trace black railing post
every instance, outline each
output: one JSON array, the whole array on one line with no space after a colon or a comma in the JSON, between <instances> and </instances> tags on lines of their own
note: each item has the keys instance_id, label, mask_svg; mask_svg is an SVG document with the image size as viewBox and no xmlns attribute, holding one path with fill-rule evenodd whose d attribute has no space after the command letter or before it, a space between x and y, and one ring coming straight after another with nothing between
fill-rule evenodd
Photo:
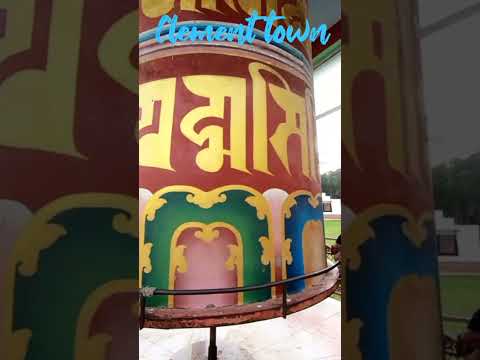
<instances>
[{"instance_id":1,"label":"black railing post","mask_svg":"<svg viewBox=\"0 0 480 360\"><path fill-rule=\"evenodd\" d=\"M217 355L216 336L216 327L211 327L210 330L210 341L208 351L208 360L217 360Z\"/></svg>"},{"instance_id":2,"label":"black railing post","mask_svg":"<svg viewBox=\"0 0 480 360\"><path fill-rule=\"evenodd\" d=\"M287 317L288 308L287 303L287 288L286 290L287 285L285 283L282 287L282 310L283 318L286 319Z\"/></svg>"},{"instance_id":3,"label":"black railing post","mask_svg":"<svg viewBox=\"0 0 480 360\"><path fill-rule=\"evenodd\" d=\"M140 309L139 319L139 326L140 330L144 328L145 318L145 308L146 304L145 297L140 293L139 305Z\"/></svg>"}]
</instances>

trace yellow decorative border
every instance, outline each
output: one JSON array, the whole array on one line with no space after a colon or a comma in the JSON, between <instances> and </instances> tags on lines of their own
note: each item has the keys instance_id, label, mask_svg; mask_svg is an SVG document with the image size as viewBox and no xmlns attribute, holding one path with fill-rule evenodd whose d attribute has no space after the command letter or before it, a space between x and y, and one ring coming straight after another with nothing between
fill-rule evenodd
<instances>
[{"instance_id":1,"label":"yellow decorative border","mask_svg":"<svg viewBox=\"0 0 480 360\"><path fill-rule=\"evenodd\" d=\"M103 302L113 295L121 293L138 293L137 280L118 280L107 283L94 291L83 305L78 318L75 340L74 360L81 360L85 359L96 360L103 360L107 358L107 347L113 338L109 335L103 334L90 335L90 327L97 310ZM130 313L131 317L135 316L135 313ZM138 301L134 305L138 306Z\"/></svg>"},{"instance_id":2,"label":"yellow decorative border","mask_svg":"<svg viewBox=\"0 0 480 360\"><path fill-rule=\"evenodd\" d=\"M405 218L407 222L402 225L402 230L407 238L418 248L422 246L427 237L427 232L424 225L427 221L433 220L433 215L431 211L425 212L417 219L413 215L408 209L399 205L387 204L380 204L370 208L355 216L351 224L342 236L345 243L350 245L342 247L342 257L347 265L352 270L358 270L361 264L361 258L359 248L362 245L369 239L373 239L376 235L370 225L370 222L381 217L388 216L401 216Z\"/></svg>"},{"instance_id":3,"label":"yellow decorative border","mask_svg":"<svg viewBox=\"0 0 480 360\"><path fill-rule=\"evenodd\" d=\"M253 195L246 198L244 202L257 209L257 218L263 221L266 217L268 228L268 239L273 239L272 214L268 203L263 194L253 188L243 185L229 185L217 188L210 191L205 191L195 187L184 185L174 185L163 188L154 193L148 201L145 207L145 211L140 216L140 230L139 247L140 251L139 272L139 286L142 287L143 283L143 272L148 273L152 270L150 255L153 243L145 243L145 226L147 220L154 221L156 211L167 203L163 196L170 193L181 192L188 193L185 200L204 209L209 209L214 205L220 203L224 203L228 200L225 192L237 190L248 192ZM271 272L271 282L275 281L275 260L274 256L269 259ZM271 256L269 251L264 249L264 253L261 260L264 265L268 265L266 257ZM272 297L275 297L276 290L272 287ZM267 244L264 238L263 242Z\"/></svg>"},{"instance_id":4,"label":"yellow decorative border","mask_svg":"<svg viewBox=\"0 0 480 360\"><path fill-rule=\"evenodd\" d=\"M232 232L235 236L238 245L229 245L230 257L225 264L226 270L233 270L236 265L237 271L237 287L244 287L244 247L242 238L240 233L233 225L223 222L215 222L210 224L206 224L201 222L189 222L179 226L174 232L170 246L169 289L175 289L176 274L177 270L181 273L188 272L188 264L183 252L187 247L182 245L177 246L178 239L185 230L193 228L199 228L200 230L195 232L195 236L208 244L219 237L219 231L214 229L224 228ZM174 307L174 296L168 295L168 307ZM244 293L238 293L237 304L243 304L244 298Z\"/></svg>"},{"instance_id":5,"label":"yellow decorative border","mask_svg":"<svg viewBox=\"0 0 480 360\"><path fill-rule=\"evenodd\" d=\"M108 208L121 210L130 214L130 218L118 213L112 220L112 228L123 233L127 232L132 233L137 226L136 222L138 210L138 200L125 195L98 193L84 193L65 196L53 201L36 212L28 225L19 237L14 246L13 255L10 260L9 269L6 274L5 290L6 289L4 308L0 310L4 312L4 322L0 323L0 341L5 338L5 343L0 345L1 349L6 349L5 360L12 360L23 359L28 351L28 346L32 333L30 329L20 329L12 332L16 272L17 266L20 274L26 276L33 276L37 271L40 252L52 246L62 236L66 234L65 229L61 226L49 223L55 216L65 211L81 208Z\"/></svg>"}]
</instances>

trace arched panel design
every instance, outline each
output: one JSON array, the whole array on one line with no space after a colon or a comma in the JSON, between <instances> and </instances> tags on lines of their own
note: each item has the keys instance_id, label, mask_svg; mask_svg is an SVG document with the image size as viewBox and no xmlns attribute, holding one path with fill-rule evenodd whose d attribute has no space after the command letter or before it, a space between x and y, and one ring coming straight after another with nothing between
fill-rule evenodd
<instances>
[{"instance_id":1,"label":"arched panel design","mask_svg":"<svg viewBox=\"0 0 480 360\"><path fill-rule=\"evenodd\" d=\"M306 258L306 252L315 249L319 253L318 246L325 246L323 235L323 229L319 232L318 227L319 222L323 228L323 212L320 194L314 195L309 192L303 191L300 191L290 194L283 206L284 220L284 239L283 254L284 278L288 278L306 274L307 269L317 268L313 263L318 261L319 265L323 263L323 259L314 259L314 254L308 254L308 258ZM293 283L288 286L288 290L291 294L304 290L306 282L302 280ZM317 235L321 236L317 239L311 238ZM318 241L318 245L313 243Z\"/></svg>"},{"instance_id":2,"label":"arched panel design","mask_svg":"<svg viewBox=\"0 0 480 360\"><path fill-rule=\"evenodd\" d=\"M185 248L175 245L184 227L189 228L193 223L204 231L196 234L202 236L212 236L220 227L231 231L242 244L242 252L232 248L233 258L227 266L232 267L241 260L242 273L237 274L237 283L243 281L245 286L271 282L275 279L274 266L274 252L270 234L271 224L270 210L266 201L261 194L250 188L241 186L229 186L206 192L193 187L176 186L162 189L150 199L146 207L142 233L145 237L141 241L141 247L151 244L151 254L147 260L152 270L143 274L143 286L174 289L173 269L186 270ZM266 300L272 295L269 289L244 294L243 302L248 303ZM163 297L149 299L150 306L173 306L174 302Z\"/></svg>"},{"instance_id":3,"label":"arched panel design","mask_svg":"<svg viewBox=\"0 0 480 360\"><path fill-rule=\"evenodd\" d=\"M304 257L304 273L308 274L324 268L327 266L326 259L326 248L324 240L324 223L320 220L310 220L305 223L302 236L302 245ZM306 283L308 287L315 285L321 280L318 276L314 278L308 279L307 278Z\"/></svg>"},{"instance_id":4,"label":"arched panel design","mask_svg":"<svg viewBox=\"0 0 480 360\"><path fill-rule=\"evenodd\" d=\"M133 311L138 310L137 267L135 263L130 267L125 266L125 260L137 251L137 200L127 196L108 194L87 193L60 198L39 210L34 214L22 235L14 245L13 255L7 265L5 301L0 309L5 320L0 325L0 341L5 338L9 346L0 346L8 352L2 357L8 360L21 359L77 359L96 354L102 355L101 359L120 358L110 356L104 339L109 339L111 347L119 344L126 336L131 325L137 321ZM129 300L132 312L130 326L114 329L116 324L125 323L126 318L116 321L107 316L113 312L123 312ZM80 272L79 267L85 268L85 259L89 259L90 273ZM50 331L45 331L44 323L49 323ZM104 307L106 301L111 301L108 309ZM63 314L57 317L51 314Z\"/></svg>"},{"instance_id":5,"label":"arched panel design","mask_svg":"<svg viewBox=\"0 0 480 360\"><path fill-rule=\"evenodd\" d=\"M219 222L210 224L194 222L181 225L175 232L170 251L170 259L169 288L176 289L220 288L239 287L244 286L244 269L243 244L240 232L234 227L229 224ZM176 296L174 303L175 308L198 308L213 304L220 306L243 304L243 293L236 294L226 294L191 296ZM169 304L174 300L171 296Z\"/></svg>"}]
</instances>

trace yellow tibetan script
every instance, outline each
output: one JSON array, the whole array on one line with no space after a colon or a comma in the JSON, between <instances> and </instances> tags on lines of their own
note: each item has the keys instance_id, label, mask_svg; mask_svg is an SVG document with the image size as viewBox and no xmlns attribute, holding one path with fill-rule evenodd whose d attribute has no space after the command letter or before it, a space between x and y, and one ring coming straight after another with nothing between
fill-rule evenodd
<instances>
[{"instance_id":1,"label":"yellow tibetan script","mask_svg":"<svg viewBox=\"0 0 480 360\"><path fill-rule=\"evenodd\" d=\"M182 81L184 85L192 94L209 100L208 105L194 108L181 119L180 130L184 137L202 148L196 155L196 164L202 171L214 173L223 169L225 157L230 157L230 165L232 169L250 173L247 164L247 154L253 157L253 170L272 175L269 163L269 144L287 172L291 173L288 151L290 137L296 136L300 144L298 151L301 155L301 166L303 175L317 181L316 152L312 150L315 130L312 113L312 95L308 89L303 97L293 92L281 74L270 67L260 63L252 63L249 67L252 87L253 109L252 150L247 149L247 85L250 79L239 77L215 75L197 75L157 80L140 85L140 110L139 129L140 165L174 171L171 161L171 155L175 145L172 141L177 82ZM268 124L283 119L268 119L268 93L272 97L277 105L285 113L283 121L276 128L272 136L268 137ZM209 125L199 130L198 123L207 118L226 119L226 111L229 111L229 147L224 142L224 127L219 125ZM259 71L269 72L281 82L282 86L269 83ZM226 110L226 98L230 99L230 109Z\"/></svg>"},{"instance_id":2,"label":"yellow tibetan script","mask_svg":"<svg viewBox=\"0 0 480 360\"><path fill-rule=\"evenodd\" d=\"M273 10L286 16L288 22L293 15L305 17L305 0L298 0L295 4L289 3L283 5L279 8L279 0L266 0L265 5L265 12L262 12L262 0L238 0L238 4L233 0L224 0L227 6L238 13L246 13L251 14L254 10L263 15L267 15ZM175 9L175 0L141 0L141 9L146 16L152 18L160 17L167 14L171 11ZM179 0L179 11L190 11L199 12L206 10L221 12L217 0L201 0L197 2L196 0Z\"/></svg>"}]
</instances>

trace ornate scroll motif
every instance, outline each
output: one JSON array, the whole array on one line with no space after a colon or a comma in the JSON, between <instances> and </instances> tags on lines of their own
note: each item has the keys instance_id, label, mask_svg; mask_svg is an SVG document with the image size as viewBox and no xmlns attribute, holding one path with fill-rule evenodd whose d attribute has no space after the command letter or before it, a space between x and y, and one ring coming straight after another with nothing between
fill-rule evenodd
<instances>
[{"instance_id":1,"label":"ornate scroll motif","mask_svg":"<svg viewBox=\"0 0 480 360\"><path fill-rule=\"evenodd\" d=\"M291 265L293 261L293 259L291 251L291 246L292 240L290 239L285 239L282 243L282 257L288 265ZM284 274L284 278L286 278L286 274Z\"/></svg>"},{"instance_id":2,"label":"ornate scroll motif","mask_svg":"<svg viewBox=\"0 0 480 360\"><path fill-rule=\"evenodd\" d=\"M152 197L147 204L145 210L146 219L149 221L153 221L155 218L157 210L158 210L164 206L168 202L165 199Z\"/></svg>"},{"instance_id":3,"label":"ornate scroll motif","mask_svg":"<svg viewBox=\"0 0 480 360\"><path fill-rule=\"evenodd\" d=\"M49 248L62 236L67 234L66 230L62 226L55 224L39 224L35 228L35 237L37 241L32 243L28 248L28 254L26 251L20 261L20 265L18 269L21 274L25 276L32 276L37 272L39 256L41 251ZM32 233L25 236L33 236L33 227L30 228Z\"/></svg>"},{"instance_id":4,"label":"ornate scroll motif","mask_svg":"<svg viewBox=\"0 0 480 360\"><path fill-rule=\"evenodd\" d=\"M356 217L354 221L349 227L344 237L352 246L347 247L343 250L342 255L351 270L358 270L361 264L361 259L359 249L368 239L374 239L375 235L374 231L370 225L370 221L387 216L401 216L407 220L402 225L402 230L404 234L416 247L420 248L427 239L427 232L424 224L432 217L431 213L426 213L420 217L420 220L416 221L412 213L403 207L395 205L378 205L367 210Z\"/></svg>"},{"instance_id":5,"label":"ornate scroll motif","mask_svg":"<svg viewBox=\"0 0 480 360\"><path fill-rule=\"evenodd\" d=\"M374 230L370 227L368 223L364 222L353 222L349 227L347 231L343 236L346 242L347 242L353 245L344 248L342 251L342 256L343 260L348 267L352 270L358 270L361 264L361 258L359 249L361 245L365 243L369 239L373 239L375 236Z\"/></svg>"},{"instance_id":6,"label":"ornate scroll motif","mask_svg":"<svg viewBox=\"0 0 480 360\"><path fill-rule=\"evenodd\" d=\"M177 270L180 273L186 273L188 270L188 264L184 253L186 249L186 245L178 245L173 249L171 257L172 267L173 274L176 274Z\"/></svg>"},{"instance_id":7,"label":"ornate scroll motif","mask_svg":"<svg viewBox=\"0 0 480 360\"><path fill-rule=\"evenodd\" d=\"M225 264L227 270L232 271L236 268L238 269L241 265L243 262L243 256L241 252L241 248L237 245L228 245L229 251L230 251L230 255Z\"/></svg>"},{"instance_id":8,"label":"ornate scroll motif","mask_svg":"<svg viewBox=\"0 0 480 360\"><path fill-rule=\"evenodd\" d=\"M152 265L150 257L153 245L152 243L147 243L149 244L141 244L140 249L140 260L139 258L140 264L140 270L141 272L150 273L152 270Z\"/></svg>"},{"instance_id":9,"label":"ornate scroll motif","mask_svg":"<svg viewBox=\"0 0 480 360\"><path fill-rule=\"evenodd\" d=\"M306 191L299 191L292 193L285 201L283 207L284 214L286 219L290 219L292 215L291 211L293 207L297 205L296 197L303 195L305 195L309 196L308 203L314 208L318 208L321 202L321 194L318 194L314 195L310 192Z\"/></svg>"},{"instance_id":10,"label":"ornate scroll motif","mask_svg":"<svg viewBox=\"0 0 480 360\"><path fill-rule=\"evenodd\" d=\"M431 213L425 213L419 220L418 222L414 221L413 217L409 218L408 222L403 224L402 231L419 249L426 240L428 235L427 231L424 225L428 220L433 220L433 217Z\"/></svg>"},{"instance_id":11,"label":"ornate scroll motif","mask_svg":"<svg viewBox=\"0 0 480 360\"><path fill-rule=\"evenodd\" d=\"M321 195L319 194L315 195L315 196L313 195L311 196L308 201L310 205L314 208L318 208L319 204L320 206L320 201L319 199Z\"/></svg>"},{"instance_id":12,"label":"ornate scroll motif","mask_svg":"<svg viewBox=\"0 0 480 360\"><path fill-rule=\"evenodd\" d=\"M186 198L187 202L194 204L204 209L209 209L217 204L226 202L227 198L226 194L225 194L220 191L215 190L210 192L196 191L192 193L187 195Z\"/></svg>"},{"instance_id":13,"label":"ornate scroll motif","mask_svg":"<svg viewBox=\"0 0 480 360\"><path fill-rule=\"evenodd\" d=\"M290 219L292 215L292 213L291 211L293 207L297 205L297 202L294 197L289 197L284 203L283 207L284 207L285 218Z\"/></svg>"},{"instance_id":14,"label":"ornate scroll motif","mask_svg":"<svg viewBox=\"0 0 480 360\"><path fill-rule=\"evenodd\" d=\"M118 232L124 234L128 234L134 237L138 237L138 217L137 213L132 216L128 216L122 213L114 216L113 221L113 228Z\"/></svg>"},{"instance_id":15,"label":"ornate scroll motif","mask_svg":"<svg viewBox=\"0 0 480 360\"><path fill-rule=\"evenodd\" d=\"M218 230L215 230L216 226L215 224L210 224L212 225L208 225L204 226L201 230L195 232L195 236L200 239L207 243L211 243L211 242L219 237L220 233Z\"/></svg>"},{"instance_id":16,"label":"ornate scroll motif","mask_svg":"<svg viewBox=\"0 0 480 360\"><path fill-rule=\"evenodd\" d=\"M269 210L268 204L263 196L250 196L245 199L245 203L246 202L251 206L256 208L257 210L257 218L260 220L264 220L268 214Z\"/></svg>"},{"instance_id":17,"label":"ornate scroll motif","mask_svg":"<svg viewBox=\"0 0 480 360\"><path fill-rule=\"evenodd\" d=\"M262 246L263 250L263 252L261 258L262 264L265 265L274 264L275 258L275 251L274 247L273 242L272 240L266 237L261 237L259 240Z\"/></svg>"}]
</instances>

